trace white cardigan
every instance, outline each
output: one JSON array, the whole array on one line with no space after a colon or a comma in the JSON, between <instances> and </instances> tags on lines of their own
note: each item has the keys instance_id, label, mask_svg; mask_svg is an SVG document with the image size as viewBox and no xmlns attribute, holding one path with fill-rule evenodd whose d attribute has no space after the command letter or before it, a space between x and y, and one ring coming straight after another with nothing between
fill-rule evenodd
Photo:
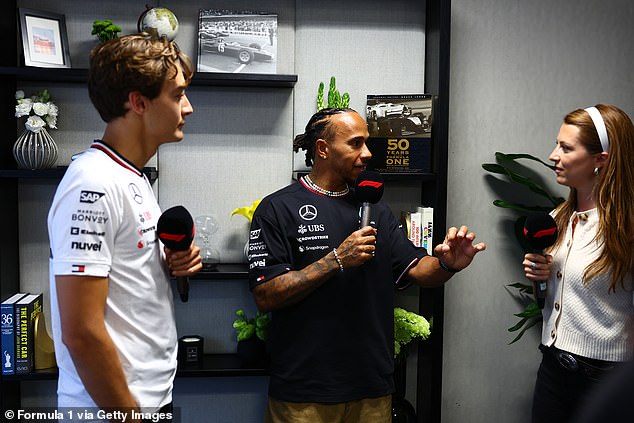
<instances>
[{"instance_id":1,"label":"white cardigan","mask_svg":"<svg viewBox=\"0 0 634 423\"><path fill-rule=\"evenodd\" d=\"M568 224L563 242L555 251L550 252L554 259L543 314L542 343L547 346L552 346L585 357L608 361L625 361L631 359L634 351L634 304L632 274L628 275L625 280L625 290L617 283L616 292L609 292L611 277L609 273L596 276L584 285L583 280L584 269L599 256L602 246L593 239L598 228L598 212L596 208L588 211L573 213ZM579 217L573 236L572 223L577 216Z\"/></svg>"}]
</instances>

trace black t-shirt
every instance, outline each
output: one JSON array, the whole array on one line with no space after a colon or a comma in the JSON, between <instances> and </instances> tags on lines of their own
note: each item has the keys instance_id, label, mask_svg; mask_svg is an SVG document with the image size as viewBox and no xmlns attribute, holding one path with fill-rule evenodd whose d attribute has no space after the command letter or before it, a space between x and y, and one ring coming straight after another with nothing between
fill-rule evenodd
<instances>
[{"instance_id":1,"label":"black t-shirt","mask_svg":"<svg viewBox=\"0 0 634 423\"><path fill-rule=\"evenodd\" d=\"M380 202L372 206L371 220L377 231L376 257L358 268L348 268L338 273L297 304L273 312L270 333L271 360L270 396L283 401L336 403L386 395L393 392L393 298L395 283L403 284L402 275L426 253L424 249L414 247L387 206ZM359 227L359 206L352 193L344 197L334 198L315 193L299 183L295 183L263 199L253 216L249 244L250 282L251 288L292 270L300 270L326 255Z\"/></svg>"}]
</instances>

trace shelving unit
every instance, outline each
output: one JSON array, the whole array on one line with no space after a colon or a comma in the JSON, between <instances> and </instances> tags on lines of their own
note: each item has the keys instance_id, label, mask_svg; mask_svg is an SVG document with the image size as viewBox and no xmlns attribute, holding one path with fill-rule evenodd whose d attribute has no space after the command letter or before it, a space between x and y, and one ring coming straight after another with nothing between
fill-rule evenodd
<instances>
[{"instance_id":1,"label":"shelving unit","mask_svg":"<svg viewBox=\"0 0 634 423\"><path fill-rule=\"evenodd\" d=\"M433 173L408 175L384 175L385 181L421 181L420 203L434 206L435 222L434 244L441 242L444 235L443 230L446 226L447 170L449 106L449 76L451 0L426 0L425 5L425 82L424 93L435 95L432 160ZM1 296L5 298L20 289L19 259L18 206L18 188L23 179L60 179L66 168L59 168L33 171L17 169L11 153L11 148L17 136L12 102L0 101L0 130L3 136L0 142L0 190L3 194L4 207L0 207L0 220L6 223L0 243L0 274ZM419 343L417 382L417 415L420 422L440 422L442 379L444 288L423 291L419 297L420 314L434 318L434 333L429 340ZM19 36L15 13L0 14L0 25L8 36L4 54L0 58L0 98L12 99L17 85L23 81L69 84L86 84L88 69L29 68L17 66ZM190 85L196 87L248 87L293 88L299 79L297 75L271 74L196 73ZM243 368L237 355L233 354L205 354L202 369L178 369L178 378L193 378L243 376L266 376L266 369ZM44 370L28 375L2 377L2 409L14 408L20 404L20 381L54 380L57 376L56 370ZM231 264L222 263L215 271L204 272L191 279L195 283L218 280L246 280L248 267L245 263ZM145 168L151 180L158 176L158 168ZM10 11L18 6L17 0L8 0L5 6Z\"/></svg>"}]
</instances>

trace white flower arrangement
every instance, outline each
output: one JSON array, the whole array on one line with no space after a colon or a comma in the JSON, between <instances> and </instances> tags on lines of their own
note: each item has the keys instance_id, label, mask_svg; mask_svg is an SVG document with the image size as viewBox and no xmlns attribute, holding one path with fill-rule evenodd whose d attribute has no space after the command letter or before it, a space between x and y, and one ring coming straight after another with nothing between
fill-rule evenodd
<instances>
[{"instance_id":1,"label":"white flower arrangement","mask_svg":"<svg viewBox=\"0 0 634 423\"><path fill-rule=\"evenodd\" d=\"M57 125L58 107L53 103L47 90L44 90L30 97L25 97L25 93L21 90L17 90L15 96L17 103L15 107L15 114L16 118L28 116L24 126L29 130L35 133L40 133L41 129L47 126L53 129L57 129Z\"/></svg>"}]
</instances>

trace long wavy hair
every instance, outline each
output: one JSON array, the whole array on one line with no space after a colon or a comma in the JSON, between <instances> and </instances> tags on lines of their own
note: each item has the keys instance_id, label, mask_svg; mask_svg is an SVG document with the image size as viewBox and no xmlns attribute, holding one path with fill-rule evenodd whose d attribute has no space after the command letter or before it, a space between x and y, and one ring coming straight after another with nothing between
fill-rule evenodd
<instances>
[{"instance_id":1,"label":"long wavy hair","mask_svg":"<svg viewBox=\"0 0 634 423\"><path fill-rule=\"evenodd\" d=\"M587 266L583 274L585 282L602 273L611 272L610 291L615 291L617 283L624 287L624 279L634 268L634 255L632 251L634 244L634 167L631 162L634 155L634 126L627 114L615 106L606 104L596 105L605 123L609 141L609 152L607 160L597 176L593 194L596 200L599 218L599 225L595 240L603 247L599 257ZM578 109L565 116L563 123L579 127L579 141L591 155L603 152L596 128L589 114L583 109ZM571 187L568 199L555 210L555 220L559 229L566 228L569 220L577 205L577 190ZM561 229L555 247L561 244L565 235Z\"/></svg>"}]
</instances>

